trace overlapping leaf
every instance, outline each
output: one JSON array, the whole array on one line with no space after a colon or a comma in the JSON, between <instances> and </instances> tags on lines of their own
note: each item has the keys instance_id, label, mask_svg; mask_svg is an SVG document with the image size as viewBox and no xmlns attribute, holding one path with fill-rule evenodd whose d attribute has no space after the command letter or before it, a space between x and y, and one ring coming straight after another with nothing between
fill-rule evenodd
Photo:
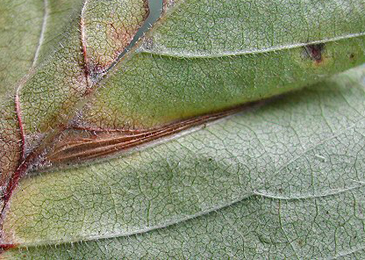
<instances>
[{"instance_id":1,"label":"overlapping leaf","mask_svg":"<svg viewBox=\"0 0 365 260\"><path fill-rule=\"evenodd\" d=\"M364 233L361 229L364 219L361 214L364 177L364 100L364 69L357 69L249 112L243 112L197 132L171 141L168 136L223 115L213 113L310 85L364 61L365 42L364 1L230 1L196 0L164 1L162 17L135 46L128 47L140 27L144 25L148 14L147 2L142 0L45 2L32 1L29 16L38 18L29 24L30 47L22 46L25 62L16 62L16 51L9 38L9 29L1 31L6 52L0 64L6 69L1 73L2 109L0 120L0 165L3 199L1 244L6 248L16 245L21 249L7 252L4 256L29 255L71 257L130 256L169 257L229 256L326 257L356 252L361 253ZM30 4L5 1L0 4L0 12L8 15L0 24L6 24L14 18L11 14L23 9ZM161 141L155 146L123 154L117 153L113 160L89 161L157 139ZM78 160L88 160L86 164L63 167ZM68 242L89 241L71 248ZM48 245L64 243L64 246L51 250ZM56 163L61 169L46 169ZM18 33L19 39L29 36Z\"/></svg>"},{"instance_id":2,"label":"overlapping leaf","mask_svg":"<svg viewBox=\"0 0 365 260\"><path fill-rule=\"evenodd\" d=\"M365 154L364 96L365 69L357 69L333 78L303 91L291 94L255 109L243 112L200 130L169 142L105 162L68 169L46 172L23 179L11 202L4 229L9 242L19 243L20 248L7 252L4 256L20 256L50 258L73 258L96 259L106 255L110 258L133 257L164 258L173 257L184 258L207 257L225 258L230 257L269 258L273 256L281 258L326 258L344 255L363 256L365 233L363 229ZM56 246L47 244L84 241L85 242Z\"/></svg>"}]
</instances>

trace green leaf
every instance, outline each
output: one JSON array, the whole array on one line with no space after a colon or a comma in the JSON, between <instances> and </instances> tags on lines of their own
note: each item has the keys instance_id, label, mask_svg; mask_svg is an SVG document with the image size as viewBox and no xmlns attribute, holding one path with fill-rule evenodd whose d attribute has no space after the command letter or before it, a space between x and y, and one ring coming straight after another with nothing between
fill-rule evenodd
<instances>
[{"instance_id":1,"label":"green leaf","mask_svg":"<svg viewBox=\"0 0 365 260\"><path fill-rule=\"evenodd\" d=\"M18 81L27 74L30 69L41 63L52 51L52 47L58 44L58 41L62 38L62 34L65 26L70 23L69 17L81 2L81 0L75 1L62 0L54 1L44 1L40 0L34 1L6 0L0 2L0 47L1 51L0 58L0 102L9 95L6 94L15 89Z\"/></svg>"},{"instance_id":2,"label":"green leaf","mask_svg":"<svg viewBox=\"0 0 365 260\"><path fill-rule=\"evenodd\" d=\"M23 1L0 2L0 45L5 51L0 54L0 139L1 233L0 242L4 257L72 258L129 257L192 258L215 257L314 258L361 254L365 236L362 198L364 194L364 68L358 68L323 81L333 75L365 62L364 1L266 1L164 0L161 16L145 35L137 39L157 14L148 15L158 4L148 5L147 0ZM258 101L309 86L304 90L262 102ZM11 43L28 40L27 44L18 48ZM23 17L22 10L29 10Z\"/></svg>"},{"instance_id":3,"label":"green leaf","mask_svg":"<svg viewBox=\"0 0 365 260\"><path fill-rule=\"evenodd\" d=\"M364 253L363 242L365 238L363 209L364 205L365 135L365 71L363 67L340 75L300 92L294 93L259 107L245 111L182 137L118 158L95 164L41 173L22 180L11 202L11 207L5 222L4 231L10 242L19 244L20 248L7 252L4 256L21 256L45 258L75 258L96 259L101 257L116 258L166 258L170 257L187 258L224 258L228 257L269 258L330 258L343 255L360 256ZM59 246L47 245L65 243ZM65 242L85 242L70 244Z\"/></svg>"}]
</instances>

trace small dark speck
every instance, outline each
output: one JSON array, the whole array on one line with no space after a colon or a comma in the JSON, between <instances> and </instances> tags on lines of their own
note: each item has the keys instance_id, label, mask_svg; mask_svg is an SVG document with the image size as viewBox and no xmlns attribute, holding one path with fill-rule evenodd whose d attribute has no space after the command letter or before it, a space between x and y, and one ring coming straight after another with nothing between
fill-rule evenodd
<instances>
[{"instance_id":1,"label":"small dark speck","mask_svg":"<svg viewBox=\"0 0 365 260\"><path fill-rule=\"evenodd\" d=\"M325 47L325 45L324 43L321 43L317 44L313 44L305 46L304 45L305 54L304 56L309 58L319 63L322 61L322 55L324 51Z\"/></svg>"},{"instance_id":2,"label":"small dark speck","mask_svg":"<svg viewBox=\"0 0 365 260\"><path fill-rule=\"evenodd\" d=\"M148 38L147 38L144 40L143 47L144 48L147 50L152 50L154 46L154 42L152 38L150 37Z\"/></svg>"}]
</instances>

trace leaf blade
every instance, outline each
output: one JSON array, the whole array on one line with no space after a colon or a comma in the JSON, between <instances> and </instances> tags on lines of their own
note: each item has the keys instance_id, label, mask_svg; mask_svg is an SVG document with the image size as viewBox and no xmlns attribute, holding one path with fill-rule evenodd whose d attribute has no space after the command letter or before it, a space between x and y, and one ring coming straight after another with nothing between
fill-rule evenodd
<instances>
[{"instance_id":1,"label":"leaf blade","mask_svg":"<svg viewBox=\"0 0 365 260\"><path fill-rule=\"evenodd\" d=\"M361 228L364 220L361 216L362 198L365 191L362 159L364 140L364 69L360 68L340 75L300 93L294 93L284 98L253 111L244 112L199 131L158 146L93 166L82 166L93 170L85 178L85 170L71 169L41 175L23 180L13 199L5 230L11 233L15 243L23 243L29 249L10 250L9 254L41 255L49 257L53 254L69 257L77 257L80 253L92 258L99 254L120 257L144 256L149 257L185 257L198 257L203 255L211 257L272 255L305 258L331 257L358 250L361 255L361 242L365 234ZM57 248L40 246L40 229L45 243L56 236L69 237L73 231L80 232L81 223L83 232L97 232L89 239L96 240L71 246L66 243ZM129 232L115 233L118 238L100 239L108 236L116 223L125 223L129 228L138 227L130 221L137 221L141 228L131 231L140 235L133 235ZM67 219L64 224L67 229L51 228L52 223L60 225L61 218L54 222L54 216L65 216L66 211L70 219L77 220L76 215L85 216L75 226ZM102 232L100 226L102 216L109 218L109 228ZM94 179L95 189L86 190L82 181ZM111 218L111 213L103 215L107 208L116 210L115 217L123 216L124 221ZM72 188L68 195L56 191L61 186ZM348 219L341 234L337 234L337 227L343 223L341 219ZM167 228L152 225L162 218L161 224L169 223ZM87 205L93 205L89 214L81 214L80 210L88 209ZM31 215L27 219L17 220L17 216L22 216L26 212ZM297 145L281 147L288 140ZM109 248L99 252L93 250L98 247ZM103 172L97 167L112 167ZM42 222L33 215L37 210ZM312 128L302 128L307 123L312 124ZM204 239L210 241L209 245L200 243ZM111 171L119 171L113 179ZM168 218L163 217L167 211L171 213ZM337 121L338 113L345 115ZM159 168L164 172L150 171ZM109 188L113 195L107 196ZM124 163L112 166L117 161ZM178 221L168 223L167 219ZM345 242L351 238L351 245ZM314 129L310 134L306 129ZM42 201L53 202L46 205ZM134 201L134 205L127 202ZM92 221L93 217L99 221ZM83 241L88 239L79 237Z\"/></svg>"},{"instance_id":2,"label":"leaf blade","mask_svg":"<svg viewBox=\"0 0 365 260\"><path fill-rule=\"evenodd\" d=\"M231 205L235 201L245 201L245 197L264 198L279 214L272 213L275 226L282 228L278 241L290 249L284 252L286 256L305 255L304 251L298 251L290 238L295 232L288 234L282 227L286 223L288 229L292 228L290 214L293 204L285 201L307 201L312 213L317 203L324 201L322 209L336 197L342 197L356 204L362 194L362 176L357 170L363 167L362 162L354 159L362 157L364 102L361 69L335 78L340 82L327 81L326 86L334 85L334 92L316 84L314 89L289 96L294 100L278 102L254 112L244 113L176 140L162 139L163 144L124 155L115 159L69 169L51 170L23 179L11 200L11 208L5 217L2 244L20 243L20 247L124 236L136 233L156 234L146 245L153 241L161 241L160 230L147 232L171 224L182 226L200 216ZM43 61L24 84L20 91L21 113L14 113L15 102L6 103L0 121L0 141L7 146L0 159L3 183L14 182L10 175L20 177L16 162L25 165L18 152L20 139L27 138L23 144L32 156L31 160L49 152L49 146L59 142L57 134L90 124L103 129L122 130L146 128L163 125L183 118L224 109L238 104L271 96L319 81L323 75L327 76L360 63L365 49L363 37L350 38L324 44L327 38L320 38L320 44L288 49L267 54L240 55L238 63L236 57L212 58L202 66L199 60L190 58L183 60L148 52L158 45L149 45L152 38L176 12L172 12L160 20L160 26L152 30L141 47L137 44L131 53L117 59L105 76L89 69L85 65L88 56L80 48L80 33L78 29L78 14L73 20L61 47ZM182 67L186 70L194 68L191 81L184 81L190 87L183 90L184 84L175 84ZM106 107L105 103L119 98L112 93L121 93L126 107ZM138 72L162 68L163 72L138 80ZM182 1L171 10L182 11L196 0ZM337 247L328 246L326 255L339 255ZM165 88L155 87L169 79L166 85L172 93L164 93ZM349 209L349 203L341 203L345 217ZM363 27L354 20L353 34ZM344 252L350 252L358 249L344 244ZM288 217L282 218L280 209L286 206ZM363 233L346 228L362 240ZM312 256L319 256L319 247L327 247L321 242ZM261 236L255 238L265 244L270 239ZM301 206L294 210L295 214L306 213ZM363 1L351 2L361 10ZM87 114L90 107L101 115ZM94 88L98 91L94 99L89 99ZM358 228L362 222L360 214L358 218L355 223ZM197 233L184 230L188 237ZM59 218L63 213L73 220ZM30 161L29 168L39 163ZM132 93L127 91L132 81ZM236 152L237 144L244 148ZM23 135L17 132L24 127ZM76 13L83 10L75 7ZM280 190L279 185L288 185ZM342 224L332 219L333 224ZM296 121L296 117L306 123ZM218 149L225 150L220 155ZM28 216L24 220L18 216ZM244 71L249 65L251 70ZM126 178L118 182L117 178ZM227 87L223 92L221 86ZM10 162L3 159L11 158Z\"/></svg>"}]
</instances>

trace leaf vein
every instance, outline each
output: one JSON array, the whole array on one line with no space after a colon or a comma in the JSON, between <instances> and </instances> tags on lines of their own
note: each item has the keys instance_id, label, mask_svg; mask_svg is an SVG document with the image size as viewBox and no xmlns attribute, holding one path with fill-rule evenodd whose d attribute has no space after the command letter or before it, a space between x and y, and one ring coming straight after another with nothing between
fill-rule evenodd
<instances>
[{"instance_id":1,"label":"leaf vein","mask_svg":"<svg viewBox=\"0 0 365 260\"><path fill-rule=\"evenodd\" d=\"M49 6L48 0L45 0L43 1L44 5L44 12L42 24L40 35L38 43L35 54L33 59L32 68L34 68L39 58L40 51L44 41L48 18L49 14L49 10L48 6Z\"/></svg>"},{"instance_id":2,"label":"leaf vein","mask_svg":"<svg viewBox=\"0 0 365 260\"><path fill-rule=\"evenodd\" d=\"M243 55L260 54L285 50L303 47L310 45L314 45L323 43L327 43L350 39L360 37L365 37L365 32L343 35L331 38L307 42L303 42L284 45L273 46L265 48L259 49L253 49L234 51L224 51L219 53L215 52L214 54L208 53L196 53L190 52L156 51L151 50L141 47L138 50L138 52L143 53L155 55L166 56L176 58L217 58L235 56Z\"/></svg>"}]
</instances>

